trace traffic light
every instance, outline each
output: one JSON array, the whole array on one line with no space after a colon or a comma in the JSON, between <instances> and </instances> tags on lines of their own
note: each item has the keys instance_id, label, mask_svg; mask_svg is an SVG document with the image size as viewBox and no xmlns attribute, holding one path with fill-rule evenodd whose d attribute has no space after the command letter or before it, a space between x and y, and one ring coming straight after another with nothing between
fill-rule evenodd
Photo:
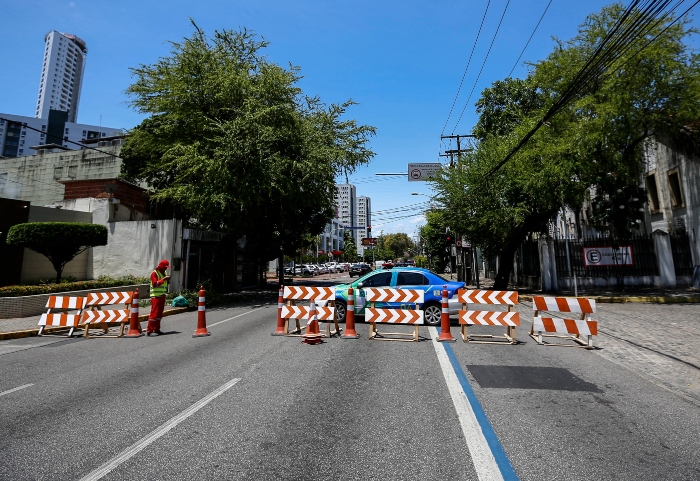
<instances>
[{"instance_id":1,"label":"traffic light","mask_svg":"<svg viewBox=\"0 0 700 481\"><path fill-rule=\"evenodd\" d=\"M450 232L449 226L447 229L446 227L446 233L445 231L444 238L445 242L450 244L453 242L453 238Z\"/></svg>"}]
</instances>

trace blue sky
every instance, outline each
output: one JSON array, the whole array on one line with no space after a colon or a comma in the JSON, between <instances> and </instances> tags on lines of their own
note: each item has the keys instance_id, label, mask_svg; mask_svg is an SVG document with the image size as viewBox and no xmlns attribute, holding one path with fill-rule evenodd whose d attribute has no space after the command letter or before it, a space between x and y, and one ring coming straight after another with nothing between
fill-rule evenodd
<instances>
[{"instance_id":1,"label":"blue sky","mask_svg":"<svg viewBox=\"0 0 700 481\"><path fill-rule=\"evenodd\" d=\"M523 62L543 59L553 48L552 37L571 39L587 15L612 2L595 0L585 1L553 0L519 64L515 63L550 0L395 1L361 0L342 2L313 0L289 1L267 0L134 1L74 0L1 0L0 11L2 74L0 78L0 112L33 116L38 91L45 35L50 29L75 34L86 41L89 52L77 122L131 129L143 118L129 107L124 92L132 80L129 68L151 63L171 52L169 42L191 35L190 17L209 34L216 29L249 28L270 42L266 55L275 63L300 65L304 77L300 85L307 94L320 96L325 103L339 103L351 98L360 104L349 110L349 116L379 129L370 145L377 155L370 165L362 168L349 180L356 185L358 194L372 197L373 233L405 232L413 237L428 197L411 195L412 191L430 195L428 184L374 174L406 171L408 163L438 162L440 150L456 147L440 140L440 134L468 134L476 121L473 103L493 81L505 78L514 66L513 77L523 77L527 72ZM488 12L450 121L445 125L488 3ZM503 14L503 19L494 41L494 35ZM483 62L493 39L489 57ZM463 109L461 121L455 124Z\"/></svg>"}]
</instances>

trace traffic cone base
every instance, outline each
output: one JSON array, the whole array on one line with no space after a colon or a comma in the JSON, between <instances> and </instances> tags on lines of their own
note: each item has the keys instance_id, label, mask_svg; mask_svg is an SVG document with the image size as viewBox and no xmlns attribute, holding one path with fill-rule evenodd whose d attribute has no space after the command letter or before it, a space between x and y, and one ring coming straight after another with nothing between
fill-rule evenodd
<instances>
[{"instance_id":1,"label":"traffic cone base","mask_svg":"<svg viewBox=\"0 0 700 481\"><path fill-rule=\"evenodd\" d=\"M319 325L318 320L314 319L309 322L307 326L306 331L301 337L303 337L302 342L308 344L318 344L323 343L322 337Z\"/></svg>"}]
</instances>

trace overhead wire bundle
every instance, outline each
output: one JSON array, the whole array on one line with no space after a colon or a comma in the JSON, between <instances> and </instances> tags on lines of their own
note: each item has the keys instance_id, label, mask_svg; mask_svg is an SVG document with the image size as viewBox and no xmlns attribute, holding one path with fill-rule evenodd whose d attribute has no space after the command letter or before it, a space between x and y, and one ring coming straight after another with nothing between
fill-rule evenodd
<instances>
[{"instance_id":1,"label":"overhead wire bundle","mask_svg":"<svg viewBox=\"0 0 700 481\"><path fill-rule=\"evenodd\" d=\"M636 42L645 36L674 12L686 0L633 0L627 8L601 41L585 63L542 117L537 123L500 162L487 173L486 177L493 175L505 165L529 140L543 125L589 86L592 81L603 76L616 61L623 57ZM698 4L698 0L680 16L676 21ZM648 46L659 34L641 48L635 55Z\"/></svg>"}]
</instances>

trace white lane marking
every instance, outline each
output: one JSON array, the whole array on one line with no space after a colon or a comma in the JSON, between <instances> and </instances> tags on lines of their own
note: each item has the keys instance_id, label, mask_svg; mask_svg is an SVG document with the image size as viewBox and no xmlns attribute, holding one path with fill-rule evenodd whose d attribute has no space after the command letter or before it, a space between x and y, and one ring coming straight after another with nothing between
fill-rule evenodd
<instances>
[{"instance_id":1,"label":"white lane marking","mask_svg":"<svg viewBox=\"0 0 700 481\"><path fill-rule=\"evenodd\" d=\"M429 326L429 330L438 359L464 435L465 440L473 462L479 480L497 480L502 481L503 477L500 469L483 434L481 427L453 369L444 347L437 339L439 336L435 327Z\"/></svg>"},{"instance_id":2,"label":"white lane marking","mask_svg":"<svg viewBox=\"0 0 700 481\"><path fill-rule=\"evenodd\" d=\"M235 316L215 323L213 324L208 325L208 327L212 327L223 323L232 320L259 310L263 309L262 307L260 308L254 309Z\"/></svg>"},{"instance_id":3,"label":"white lane marking","mask_svg":"<svg viewBox=\"0 0 700 481\"><path fill-rule=\"evenodd\" d=\"M107 462L84 477L79 481L94 481L100 479L168 432L173 428L205 406L210 402L239 382L241 378L235 378L220 387L162 425Z\"/></svg>"},{"instance_id":4,"label":"white lane marking","mask_svg":"<svg viewBox=\"0 0 700 481\"><path fill-rule=\"evenodd\" d=\"M1 396L15 392L28 387L33 386L33 384L26 384L0 393L0 397Z\"/></svg>"}]
</instances>

